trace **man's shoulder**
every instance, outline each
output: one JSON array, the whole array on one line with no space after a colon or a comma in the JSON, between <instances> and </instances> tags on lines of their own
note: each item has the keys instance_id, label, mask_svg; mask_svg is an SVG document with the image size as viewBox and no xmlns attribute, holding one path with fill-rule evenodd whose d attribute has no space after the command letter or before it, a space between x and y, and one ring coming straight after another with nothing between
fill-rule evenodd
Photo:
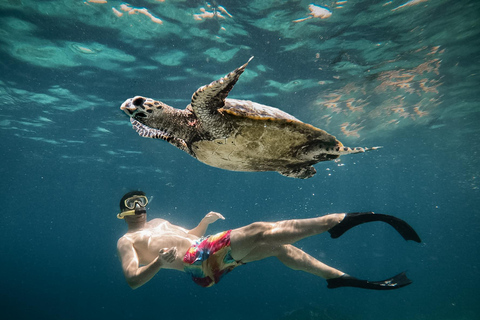
<instances>
[{"instance_id":1,"label":"man's shoulder","mask_svg":"<svg viewBox=\"0 0 480 320\"><path fill-rule=\"evenodd\" d=\"M132 241L130 237L126 234L124 235L118 239L117 243L117 247L128 245L131 245L132 243Z\"/></svg>"}]
</instances>

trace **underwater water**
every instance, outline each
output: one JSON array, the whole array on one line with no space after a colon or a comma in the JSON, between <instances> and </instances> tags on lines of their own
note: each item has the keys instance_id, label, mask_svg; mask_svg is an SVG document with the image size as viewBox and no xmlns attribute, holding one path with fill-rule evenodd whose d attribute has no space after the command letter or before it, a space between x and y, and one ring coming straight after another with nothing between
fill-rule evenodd
<instances>
[{"instance_id":1,"label":"underwater water","mask_svg":"<svg viewBox=\"0 0 480 320\"><path fill-rule=\"evenodd\" d=\"M480 318L480 208L480 90L480 0L368 0L310 1L156 1L68 0L58 1L6 0L0 2L0 128L2 205L0 222L1 258L0 303L3 319L310 319L474 320ZM126 224L116 218L120 196L133 189L142 189L152 199L148 207L149 218L161 218L192 229L208 211L218 211L227 218L210 226L209 234L255 222L313 217L336 212L372 211L398 216L414 226L423 243L405 242L391 227L380 223L361 225L335 240L324 234L302 240L297 245L323 262L359 278L380 280L406 270L414 284L398 290L383 292L351 288L327 289L325 280L287 268L273 258L239 267L213 287L205 289L194 284L186 274L163 269L144 287L132 291L125 281L116 251L116 240L126 232ZM201 163L166 142L139 137L119 107L127 99L140 94L182 109L189 104L193 91L244 64L251 56L255 56L228 97L246 99L276 107L336 136L345 146L384 146L373 152L342 156L340 160L316 164L317 175L305 180L288 178L273 172L250 173L221 170Z\"/></svg>"}]
</instances>

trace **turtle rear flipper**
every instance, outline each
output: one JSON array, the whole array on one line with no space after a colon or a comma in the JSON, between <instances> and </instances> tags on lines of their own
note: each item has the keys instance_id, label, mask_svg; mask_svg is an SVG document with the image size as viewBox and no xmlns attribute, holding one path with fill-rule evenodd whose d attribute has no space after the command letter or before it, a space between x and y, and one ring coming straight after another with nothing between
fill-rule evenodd
<instances>
[{"instance_id":1,"label":"turtle rear flipper","mask_svg":"<svg viewBox=\"0 0 480 320\"><path fill-rule=\"evenodd\" d=\"M359 153L363 153L368 151L380 149L382 147L374 147L368 148L358 147L352 148L344 146L334 138L332 141L314 141L308 144L301 148L297 152L297 158L306 160L325 161L332 160L336 159L342 155ZM332 145L337 142L337 145Z\"/></svg>"},{"instance_id":2,"label":"turtle rear flipper","mask_svg":"<svg viewBox=\"0 0 480 320\"><path fill-rule=\"evenodd\" d=\"M245 64L231 72L224 77L209 84L201 87L192 95L191 104L192 109L204 129L212 134L216 137L222 136L226 130L222 124L221 126L221 116L218 112L225 104L225 100L231 90L238 80L240 76L245 70L246 67L253 57L251 57Z\"/></svg>"},{"instance_id":3,"label":"turtle rear flipper","mask_svg":"<svg viewBox=\"0 0 480 320\"><path fill-rule=\"evenodd\" d=\"M312 166L307 165L309 166L299 166L294 168L290 168L284 171L279 171L279 173L287 177L303 179L307 179L313 177L316 173L316 169Z\"/></svg>"}]
</instances>

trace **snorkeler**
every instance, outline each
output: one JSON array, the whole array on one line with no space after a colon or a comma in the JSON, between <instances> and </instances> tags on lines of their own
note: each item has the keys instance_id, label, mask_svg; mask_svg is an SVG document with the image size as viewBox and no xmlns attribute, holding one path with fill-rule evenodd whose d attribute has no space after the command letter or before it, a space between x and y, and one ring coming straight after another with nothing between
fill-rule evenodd
<instances>
[{"instance_id":1,"label":"snorkeler","mask_svg":"<svg viewBox=\"0 0 480 320\"><path fill-rule=\"evenodd\" d=\"M126 281L134 289L140 287L153 278L160 269L175 269L190 274L194 282L204 287L209 287L217 283L224 275L240 265L270 257L274 257L291 269L304 271L326 279L328 288L351 287L379 290L397 289L413 283L403 272L391 278L380 281L361 280L324 264L293 245L298 240L328 231L332 238L337 238L350 229L365 222L381 221L391 225L406 240L421 241L416 232L403 220L387 215L370 212L329 214L325 216L308 219L287 220L275 222L258 222L239 228L204 237L208 225L219 219L225 219L221 214L214 212L208 213L195 228L190 230L174 225L163 219L155 219L147 221L146 207L149 202L144 192L133 191L124 195L120 202L120 212L117 217L125 220L128 226L128 232L118 240L117 247Z\"/></svg>"}]
</instances>

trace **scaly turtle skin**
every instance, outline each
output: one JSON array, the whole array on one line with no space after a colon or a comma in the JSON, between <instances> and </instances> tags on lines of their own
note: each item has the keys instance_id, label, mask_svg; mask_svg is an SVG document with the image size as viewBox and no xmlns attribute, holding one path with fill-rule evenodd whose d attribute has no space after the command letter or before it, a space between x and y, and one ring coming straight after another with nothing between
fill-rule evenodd
<instances>
[{"instance_id":1,"label":"scaly turtle skin","mask_svg":"<svg viewBox=\"0 0 480 320\"><path fill-rule=\"evenodd\" d=\"M129 116L133 127L140 136L165 140L204 163L211 166L234 171L276 171L285 176L304 179L312 177L316 172L312 165L322 161L333 160L344 154L358 153L379 148L348 148L325 131L304 123L287 113L275 108L244 100L225 99L252 58L248 62L220 79L198 89L192 96L191 103L184 110L176 109L161 102L139 96L126 100L120 108Z\"/></svg>"}]
</instances>

